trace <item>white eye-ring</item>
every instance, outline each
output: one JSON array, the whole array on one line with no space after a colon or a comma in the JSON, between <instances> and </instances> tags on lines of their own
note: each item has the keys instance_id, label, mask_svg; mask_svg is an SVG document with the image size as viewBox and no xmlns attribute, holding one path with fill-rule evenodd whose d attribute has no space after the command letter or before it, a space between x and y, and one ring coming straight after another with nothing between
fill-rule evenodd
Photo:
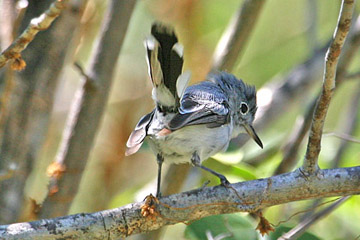
<instances>
[{"instance_id":1,"label":"white eye-ring","mask_svg":"<svg viewBox=\"0 0 360 240\"><path fill-rule=\"evenodd\" d=\"M247 114L249 110L248 106L245 102L241 102L240 109L241 114L243 115Z\"/></svg>"}]
</instances>

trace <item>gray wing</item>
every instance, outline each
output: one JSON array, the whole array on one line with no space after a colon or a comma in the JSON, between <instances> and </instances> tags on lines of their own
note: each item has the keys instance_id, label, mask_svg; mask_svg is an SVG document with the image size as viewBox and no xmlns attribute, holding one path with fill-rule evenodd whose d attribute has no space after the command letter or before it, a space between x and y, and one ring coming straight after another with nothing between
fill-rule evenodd
<instances>
[{"instance_id":1,"label":"gray wing","mask_svg":"<svg viewBox=\"0 0 360 240\"><path fill-rule=\"evenodd\" d=\"M142 117L133 131L130 135L128 140L126 144L127 148L125 154L127 156L131 155L137 152L141 146L144 140L147 135L147 131L150 124L153 118L153 117L155 110L152 111L152 112Z\"/></svg>"},{"instance_id":2,"label":"gray wing","mask_svg":"<svg viewBox=\"0 0 360 240\"><path fill-rule=\"evenodd\" d=\"M179 109L179 113L176 114L170 122L168 126L170 130L174 131L183 127L193 125L206 124L210 128L214 128L229 123L230 119L228 100L227 98L220 88L217 87L214 83L208 82L202 82L202 83L188 87L185 92L183 97L181 100L181 104Z\"/></svg>"}]
</instances>

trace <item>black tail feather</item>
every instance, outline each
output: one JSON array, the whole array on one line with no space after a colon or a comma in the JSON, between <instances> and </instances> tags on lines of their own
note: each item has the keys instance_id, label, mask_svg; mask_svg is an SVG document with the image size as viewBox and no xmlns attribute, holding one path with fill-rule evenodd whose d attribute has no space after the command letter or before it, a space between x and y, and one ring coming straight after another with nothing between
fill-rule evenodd
<instances>
[{"instance_id":1,"label":"black tail feather","mask_svg":"<svg viewBox=\"0 0 360 240\"><path fill-rule=\"evenodd\" d=\"M178 43L178 39L172 27L159 23L155 23L152 25L151 32L152 36L158 41L152 45L159 44L158 48L155 47L151 48L147 45L147 56L149 64L150 73L153 83L159 83L164 84L169 91L175 99L175 105L179 101L176 89L177 78L181 75L183 66L183 51L182 46ZM162 79L153 79L157 77L155 72L159 72L153 67L160 66L162 74ZM152 54L157 54L157 60L160 64L153 63L154 59L155 58L151 58ZM153 52L157 49L156 53Z\"/></svg>"}]
</instances>

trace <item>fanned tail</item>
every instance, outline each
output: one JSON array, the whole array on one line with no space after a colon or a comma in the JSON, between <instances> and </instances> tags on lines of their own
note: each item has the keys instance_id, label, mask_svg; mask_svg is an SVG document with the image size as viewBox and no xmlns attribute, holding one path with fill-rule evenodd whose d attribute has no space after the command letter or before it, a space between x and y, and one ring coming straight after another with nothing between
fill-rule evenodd
<instances>
[{"instance_id":1,"label":"fanned tail","mask_svg":"<svg viewBox=\"0 0 360 240\"><path fill-rule=\"evenodd\" d=\"M151 32L151 36L145 40L145 45L147 52L148 71L153 84L153 98L159 108L165 111L175 111L179 105L179 100L187 85L190 75L187 73L183 76L179 78L182 72L183 64L183 47L179 42L173 28L160 23L156 23L152 25Z\"/></svg>"}]
</instances>

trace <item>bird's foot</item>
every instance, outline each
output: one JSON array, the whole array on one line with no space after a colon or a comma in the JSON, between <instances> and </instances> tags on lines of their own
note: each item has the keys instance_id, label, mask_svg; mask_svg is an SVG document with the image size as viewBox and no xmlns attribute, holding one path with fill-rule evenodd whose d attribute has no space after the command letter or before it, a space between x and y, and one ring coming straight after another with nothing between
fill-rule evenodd
<instances>
[{"instance_id":1,"label":"bird's foot","mask_svg":"<svg viewBox=\"0 0 360 240\"><path fill-rule=\"evenodd\" d=\"M221 175L222 176L219 176L222 187L223 186L227 188L231 187L230 186L230 182L227 180L225 176Z\"/></svg>"}]
</instances>

